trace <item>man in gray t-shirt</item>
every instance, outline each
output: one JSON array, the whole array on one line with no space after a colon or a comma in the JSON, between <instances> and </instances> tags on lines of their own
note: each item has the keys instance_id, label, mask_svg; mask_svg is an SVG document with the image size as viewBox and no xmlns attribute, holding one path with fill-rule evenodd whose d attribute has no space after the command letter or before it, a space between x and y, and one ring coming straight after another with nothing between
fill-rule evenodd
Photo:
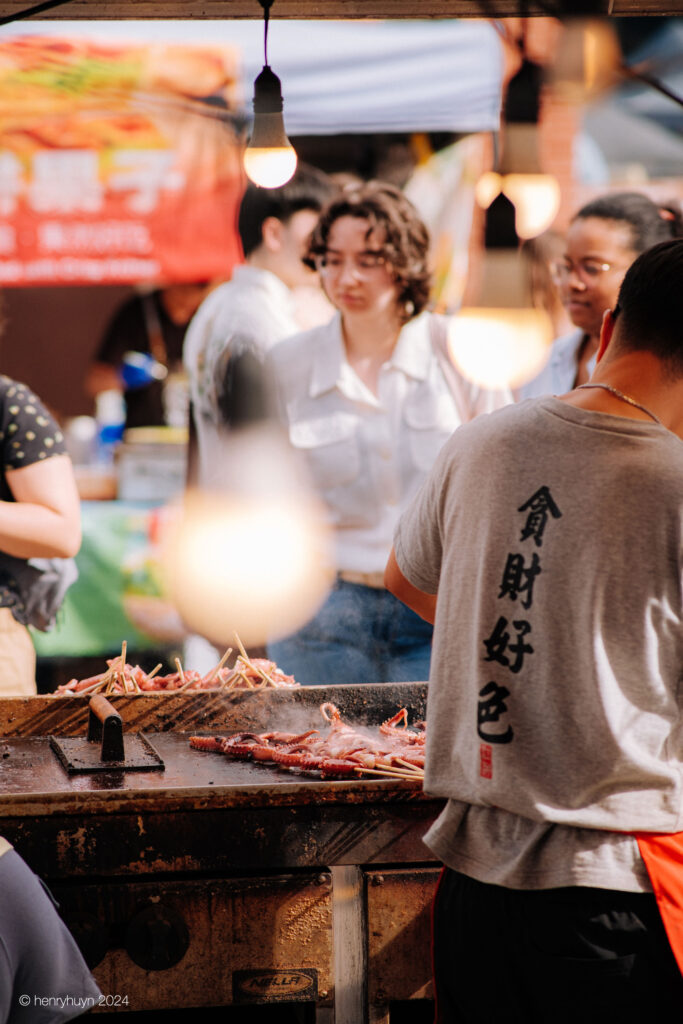
<instances>
[{"instance_id":1,"label":"man in gray t-shirt","mask_svg":"<svg viewBox=\"0 0 683 1024\"><path fill-rule=\"evenodd\" d=\"M435 984L439 1022L591 1022L609 1012L623 1024L683 996L683 983L652 894L659 889L642 833L679 834L683 829L683 720L680 690L683 661L683 342L681 335L683 240L656 247L636 260L624 279L617 308L605 317L597 368L590 383L559 398L544 398L507 408L459 429L443 449L431 476L399 524L385 580L389 589L435 625L428 708L426 790L448 801L425 841L447 866L435 900Z\"/></svg>"}]
</instances>

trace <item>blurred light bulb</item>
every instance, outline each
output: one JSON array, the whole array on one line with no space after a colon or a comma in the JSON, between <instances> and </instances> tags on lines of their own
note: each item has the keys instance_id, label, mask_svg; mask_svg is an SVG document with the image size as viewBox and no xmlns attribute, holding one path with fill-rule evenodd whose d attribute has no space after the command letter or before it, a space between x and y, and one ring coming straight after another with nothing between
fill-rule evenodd
<instances>
[{"instance_id":1,"label":"blurred light bulb","mask_svg":"<svg viewBox=\"0 0 683 1024\"><path fill-rule=\"evenodd\" d=\"M169 594L187 627L219 645L230 643L236 631L246 645L255 645L287 635L308 621L323 603L333 580L331 534L322 509L282 433L267 422L226 433L224 451L220 463L225 474L212 490L188 492L179 515L166 535L164 560Z\"/></svg>"},{"instance_id":2,"label":"blurred light bulb","mask_svg":"<svg viewBox=\"0 0 683 1024\"><path fill-rule=\"evenodd\" d=\"M290 180L296 170L297 156L285 133L282 110L283 106L280 81L267 64L254 82L254 119L251 137L244 153L243 162L245 171L250 180L261 187L270 188L280 187Z\"/></svg>"},{"instance_id":3,"label":"blurred light bulb","mask_svg":"<svg viewBox=\"0 0 683 1024\"><path fill-rule=\"evenodd\" d=\"M479 206L483 209L487 209L498 195L502 192L503 182L501 175L493 171L488 171L481 175L475 186L475 198Z\"/></svg>"},{"instance_id":4,"label":"blurred light bulb","mask_svg":"<svg viewBox=\"0 0 683 1024\"><path fill-rule=\"evenodd\" d=\"M621 62L621 51L616 33L607 20L574 18L565 24L555 60L548 70L548 80L555 91L565 100L575 103L585 103L614 84L616 72Z\"/></svg>"},{"instance_id":5,"label":"blurred light bulb","mask_svg":"<svg viewBox=\"0 0 683 1024\"><path fill-rule=\"evenodd\" d=\"M460 310L449 326L448 346L451 359L465 377L479 386L496 389L519 386L536 376L547 361L553 334L551 321L547 313L538 309L466 307Z\"/></svg>"},{"instance_id":6,"label":"blurred light bulb","mask_svg":"<svg viewBox=\"0 0 683 1024\"><path fill-rule=\"evenodd\" d=\"M502 191L515 206L515 225L518 236L523 239L533 238L545 231L553 222L560 208L561 194L559 185L554 175L538 174L509 173L502 177Z\"/></svg>"},{"instance_id":7,"label":"blurred light bulb","mask_svg":"<svg viewBox=\"0 0 683 1024\"><path fill-rule=\"evenodd\" d=\"M256 147L251 145L245 150L243 162L246 174L253 183L265 188L275 188L284 185L292 178L297 166L297 155L292 147Z\"/></svg>"},{"instance_id":8,"label":"blurred light bulb","mask_svg":"<svg viewBox=\"0 0 683 1024\"><path fill-rule=\"evenodd\" d=\"M490 388L518 387L538 374L549 357L553 335L552 321L545 310L532 305L531 268L528 255L511 248L486 248L484 255L476 301L458 311L449 324L448 346L450 358L465 377L480 386ZM502 197L496 201L498 205L510 202Z\"/></svg>"},{"instance_id":9,"label":"blurred light bulb","mask_svg":"<svg viewBox=\"0 0 683 1024\"><path fill-rule=\"evenodd\" d=\"M552 225L560 208L561 194L559 184L554 176L542 173L537 154L537 126L533 124L512 124L504 127L504 143L503 158L499 172L489 171L482 174L475 187L475 196L477 203L486 210L501 192L515 205L515 225L518 238L525 239L536 237Z\"/></svg>"}]
</instances>

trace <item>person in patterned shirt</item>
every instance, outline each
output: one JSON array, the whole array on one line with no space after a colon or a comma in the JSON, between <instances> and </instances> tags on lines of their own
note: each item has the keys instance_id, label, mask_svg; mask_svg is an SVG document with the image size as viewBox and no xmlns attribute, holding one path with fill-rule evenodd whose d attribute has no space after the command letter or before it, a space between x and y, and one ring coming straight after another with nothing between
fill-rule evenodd
<instances>
[{"instance_id":1,"label":"person in patterned shirt","mask_svg":"<svg viewBox=\"0 0 683 1024\"><path fill-rule=\"evenodd\" d=\"M13 569L13 563L34 558L66 558L74 556L81 546L80 503L72 466L59 426L36 395L26 385L0 375L0 453L2 461L0 475L0 695L29 695L36 692L34 647L26 625L26 610Z\"/></svg>"}]
</instances>

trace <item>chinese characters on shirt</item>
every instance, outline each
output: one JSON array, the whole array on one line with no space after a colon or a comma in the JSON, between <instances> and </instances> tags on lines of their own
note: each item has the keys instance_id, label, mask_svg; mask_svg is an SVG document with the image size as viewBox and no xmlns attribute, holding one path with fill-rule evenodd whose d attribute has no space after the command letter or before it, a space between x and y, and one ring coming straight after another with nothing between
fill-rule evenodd
<instances>
[{"instance_id":1,"label":"chinese characters on shirt","mask_svg":"<svg viewBox=\"0 0 683 1024\"><path fill-rule=\"evenodd\" d=\"M536 548L541 548L546 528L552 519L559 519L562 515L547 486L542 486L516 510L527 515L518 541L526 549L507 553L497 599L517 603L530 616L509 618L504 614L499 615L489 636L482 640L486 652L483 660L501 666L498 678L513 685L513 691L500 681L490 680L478 691L477 732L482 743L480 749L480 776L492 778L492 744L507 744L514 740L515 732L508 716L513 717L508 707L508 697L514 699L514 685L524 685L514 679L524 668L526 658L533 656L531 611L536 580L542 571L541 558Z\"/></svg>"}]
</instances>

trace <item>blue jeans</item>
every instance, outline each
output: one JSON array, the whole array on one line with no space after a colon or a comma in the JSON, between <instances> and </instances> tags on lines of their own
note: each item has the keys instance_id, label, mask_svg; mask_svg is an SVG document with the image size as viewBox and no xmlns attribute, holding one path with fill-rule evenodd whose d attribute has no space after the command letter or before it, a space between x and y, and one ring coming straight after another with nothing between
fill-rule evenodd
<instances>
[{"instance_id":1,"label":"blue jeans","mask_svg":"<svg viewBox=\"0 0 683 1024\"><path fill-rule=\"evenodd\" d=\"M301 685L333 685L382 682L423 681L428 680L433 628L386 590L366 587L337 580L331 593L318 614L297 633L268 645L268 655L284 672L292 674Z\"/></svg>"}]
</instances>

